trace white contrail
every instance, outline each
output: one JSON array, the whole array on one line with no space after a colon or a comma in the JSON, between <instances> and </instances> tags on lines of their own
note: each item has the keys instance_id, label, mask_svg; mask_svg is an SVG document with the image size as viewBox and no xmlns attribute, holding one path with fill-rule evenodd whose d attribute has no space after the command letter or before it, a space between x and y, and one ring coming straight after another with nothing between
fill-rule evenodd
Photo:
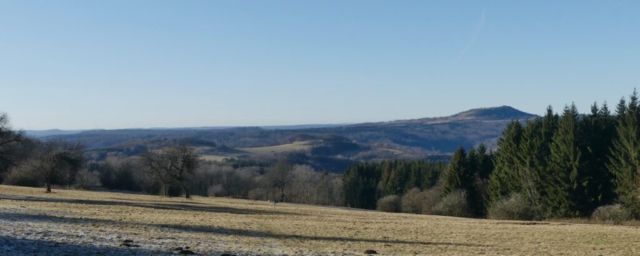
<instances>
[{"instance_id":1,"label":"white contrail","mask_svg":"<svg viewBox=\"0 0 640 256\"><path fill-rule=\"evenodd\" d=\"M456 58L454 62L456 62L461 59L464 55L472 46L476 40L476 39L482 30L485 22L485 10L483 10L481 14L481 16L472 34L470 39L466 45L459 53Z\"/></svg>"}]
</instances>

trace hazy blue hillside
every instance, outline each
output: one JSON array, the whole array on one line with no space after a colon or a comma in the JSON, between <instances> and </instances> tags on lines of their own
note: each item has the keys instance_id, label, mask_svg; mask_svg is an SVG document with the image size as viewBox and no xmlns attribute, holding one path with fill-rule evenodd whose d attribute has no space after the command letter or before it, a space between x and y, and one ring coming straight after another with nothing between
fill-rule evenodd
<instances>
[{"instance_id":1,"label":"hazy blue hillside","mask_svg":"<svg viewBox=\"0 0 640 256\"><path fill-rule=\"evenodd\" d=\"M47 139L62 139L85 143L88 148L101 148L114 146L128 142L152 142L160 140L173 140L182 138L193 137L232 147L250 147L269 146L287 143L287 139L296 134L336 134L350 139L362 144L385 144L420 148L426 151L441 152L450 152L460 145L468 146L483 142L489 142L496 139L509 121L518 119L525 120L536 116L507 106L473 109L447 117L427 118L387 122L346 125L329 125L322 127L324 125L296 126L279 126L272 129L256 127L214 128L145 129L70 131L55 130L41 131L28 131L30 135Z\"/></svg>"}]
</instances>

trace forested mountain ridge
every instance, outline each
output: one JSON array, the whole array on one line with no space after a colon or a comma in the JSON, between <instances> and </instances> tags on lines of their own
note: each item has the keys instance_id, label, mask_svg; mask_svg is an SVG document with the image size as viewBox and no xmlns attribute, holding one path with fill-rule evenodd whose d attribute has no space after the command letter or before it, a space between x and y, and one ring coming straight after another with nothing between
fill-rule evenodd
<instances>
[{"instance_id":1,"label":"forested mountain ridge","mask_svg":"<svg viewBox=\"0 0 640 256\"><path fill-rule=\"evenodd\" d=\"M156 129L93 130L78 133L48 136L41 139L46 140L57 139L82 143L90 150L112 152L120 152L127 155L135 155L147 148L162 147L178 140L187 140L191 145L206 147L205 151L212 154L211 159L233 158L238 159L267 159L279 158L292 153L309 157L319 156L347 161L398 159L422 159L436 155L449 155L459 146L468 147L484 143L491 149L508 123L513 120L526 120L537 116L506 106L474 109L450 116L374 123L366 123L340 126L299 129L268 129L257 127L251 127L204 129L200 128Z\"/></svg>"}]
</instances>

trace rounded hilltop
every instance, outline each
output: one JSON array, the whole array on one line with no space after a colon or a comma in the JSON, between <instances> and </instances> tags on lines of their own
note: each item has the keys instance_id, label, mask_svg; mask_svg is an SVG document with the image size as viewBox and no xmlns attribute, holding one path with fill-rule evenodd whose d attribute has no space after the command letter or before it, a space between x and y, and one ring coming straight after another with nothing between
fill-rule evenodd
<instances>
[{"instance_id":1,"label":"rounded hilltop","mask_svg":"<svg viewBox=\"0 0 640 256\"><path fill-rule=\"evenodd\" d=\"M467 119L497 120L522 120L531 118L536 117L536 115L527 113L514 108L509 106L500 106L498 107L480 108L468 110L463 112L458 113L452 116L452 118Z\"/></svg>"}]
</instances>

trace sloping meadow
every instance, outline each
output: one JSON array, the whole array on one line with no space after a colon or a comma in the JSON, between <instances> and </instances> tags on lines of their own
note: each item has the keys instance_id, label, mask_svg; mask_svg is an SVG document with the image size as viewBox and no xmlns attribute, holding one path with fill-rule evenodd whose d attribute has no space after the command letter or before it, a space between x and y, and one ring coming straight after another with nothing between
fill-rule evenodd
<instances>
[{"instance_id":1,"label":"sloping meadow","mask_svg":"<svg viewBox=\"0 0 640 256\"><path fill-rule=\"evenodd\" d=\"M380 255L476 255L480 254L501 255L563 254L568 255L638 255L637 242L640 238L640 229L635 227L537 222L515 222L391 213L279 203L275 205L268 202L219 198L194 197L190 200L179 198L164 198L156 196L119 193L58 190L46 195L42 189L0 186L0 254L96 254L127 255L135 252L139 254L172 254L187 250L202 255L220 255L224 253L242 255L361 255L367 250L374 250Z\"/></svg>"}]
</instances>

